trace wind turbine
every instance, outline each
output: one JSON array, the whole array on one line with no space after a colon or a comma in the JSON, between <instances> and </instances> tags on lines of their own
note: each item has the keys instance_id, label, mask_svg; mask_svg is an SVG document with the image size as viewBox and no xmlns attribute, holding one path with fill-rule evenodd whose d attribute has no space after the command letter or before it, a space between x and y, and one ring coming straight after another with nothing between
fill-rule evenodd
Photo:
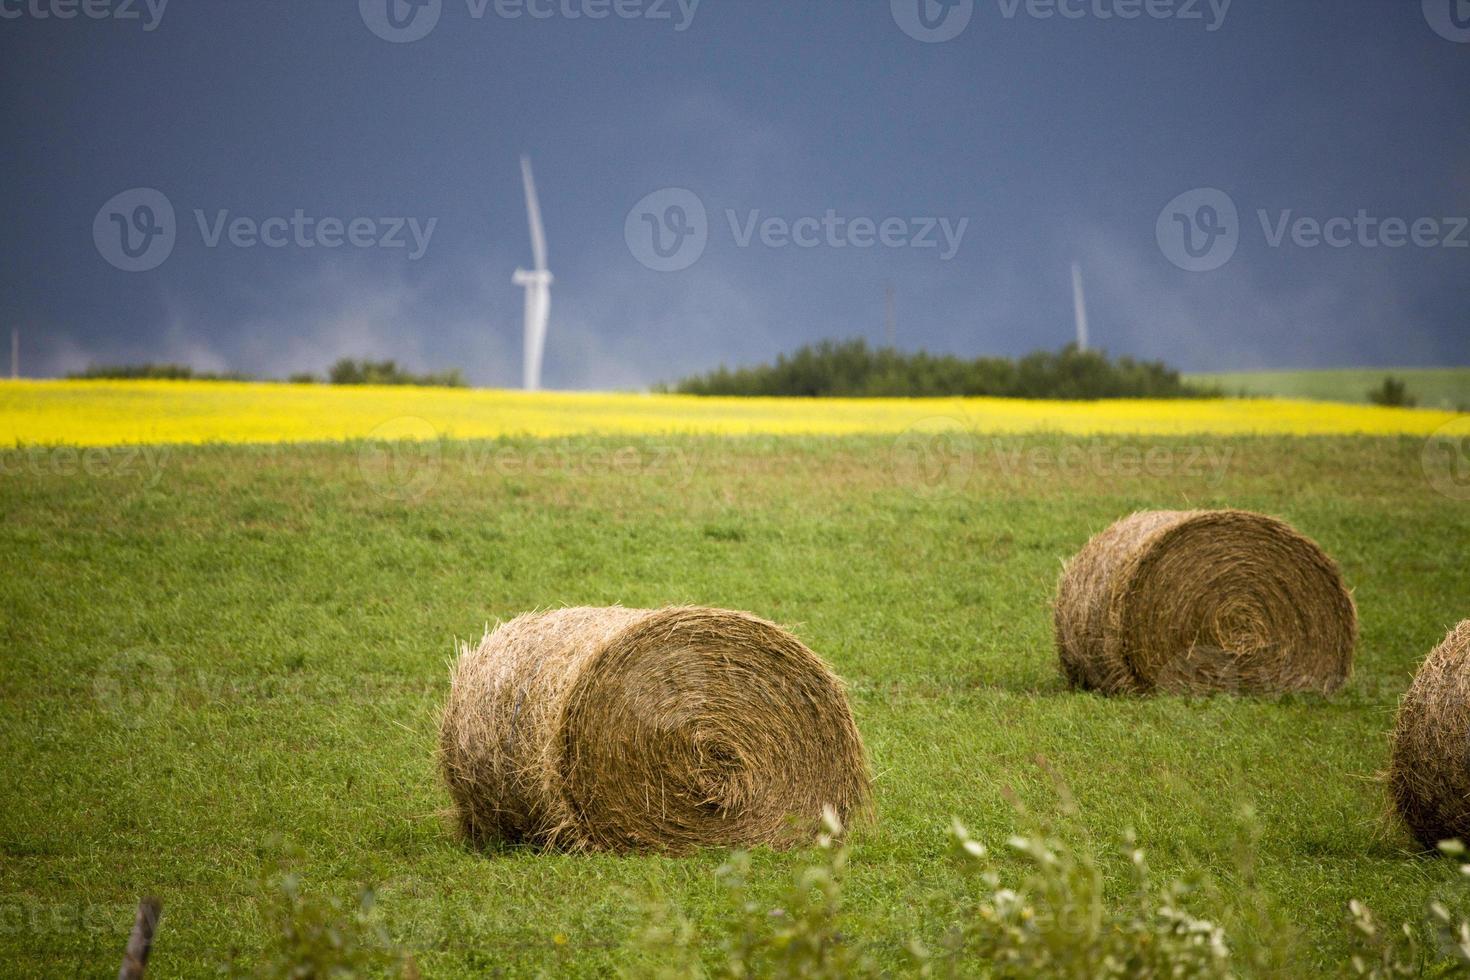
<instances>
[{"instance_id":1,"label":"wind turbine","mask_svg":"<svg viewBox=\"0 0 1470 980\"><path fill-rule=\"evenodd\" d=\"M550 287L554 279L548 268L546 240L536 188L529 158L522 156L521 163L535 269L531 270L517 269L513 278L514 284L525 287L523 388L528 391L540 390L543 356L550 311Z\"/></svg>"},{"instance_id":2,"label":"wind turbine","mask_svg":"<svg viewBox=\"0 0 1470 980\"><path fill-rule=\"evenodd\" d=\"M1079 352L1085 352L1088 348L1088 318L1081 269L1079 264L1075 262L1072 265L1072 276L1074 311L1076 326L1076 345Z\"/></svg>"},{"instance_id":3,"label":"wind turbine","mask_svg":"<svg viewBox=\"0 0 1470 980\"><path fill-rule=\"evenodd\" d=\"M890 281L885 286L885 335L886 343L889 348L896 348L896 294L894 284Z\"/></svg>"}]
</instances>

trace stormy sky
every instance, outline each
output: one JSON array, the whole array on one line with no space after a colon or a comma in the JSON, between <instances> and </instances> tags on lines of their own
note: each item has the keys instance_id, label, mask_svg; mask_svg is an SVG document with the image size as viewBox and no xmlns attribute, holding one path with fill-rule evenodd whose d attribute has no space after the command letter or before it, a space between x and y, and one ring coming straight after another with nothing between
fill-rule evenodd
<instances>
[{"instance_id":1,"label":"stormy sky","mask_svg":"<svg viewBox=\"0 0 1470 980\"><path fill-rule=\"evenodd\" d=\"M545 213L554 284L545 383L560 388L634 388L717 365L759 361L821 337L885 338L885 289L894 288L898 346L978 356L1058 347L1072 338L1071 262L1082 266L1094 345L1195 370L1470 364L1470 1L1442 0L737 0L0 0L0 124L5 146L0 327L21 330L24 374L49 377L99 362L170 361L266 376L321 370L340 355L394 359L419 369L461 368L475 384L511 386L520 380L522 292L511 276L531 260L518 157L532 157Z\"/></svg>"}]
</instances>

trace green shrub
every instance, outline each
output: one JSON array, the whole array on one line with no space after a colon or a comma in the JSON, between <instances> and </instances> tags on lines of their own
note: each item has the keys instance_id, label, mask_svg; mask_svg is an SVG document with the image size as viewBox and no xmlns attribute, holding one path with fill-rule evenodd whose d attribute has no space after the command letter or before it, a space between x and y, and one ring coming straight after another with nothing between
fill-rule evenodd
<instances>
[{"instance_id":1,"label":"green shrub","mask_svg":"<svg viewBox=\"0 0 1470 980\"><path fill-rule=\"evenodd\" d=\"M375 361L344 358L339 360L328 370L329 383L340 385L403 385L441 387L465 387L467 383L458 369L434 373L414 374L398 367L394 360Z\"/></svg>"},{"instance_id":2,"label":"green shrub","mask_svg":"<svg viewBox=\"0 0 1470 980\"><path fill-rule=\"evenodd\" d=\"M1396 407L1415 407L1418 399L1408 393L1406 381L1388 375L1380 386L1367 392L1367 397L1372 403L1383 406Z\"/></svg>"},{"instance_id":3,"label":"green shrub","mask_svg":"<svg viewBox=\"0 0 1470 980\"><path fill-rule=\"evenodd\" d=\"M394 360L375 361L344 358L337 361L329 370L326 380L333 384L348 385L402 385L448 387L464 387L468 384L459 370L415 374L399 367ZM231 372L219 373L197 371L188 365L165 363L143 363L134 365L100 365L66 375L69 380L96 380L100 379L143 380L245 381L253 380L249 375ZM287 380L291 383L318 383L321 379L308 371L289 374Z\"/></svg>"},{"instance_id":4,"label":"green shrub","mask_svg":"<svg viewBox=\"0 0 1470 980\"><path fill-rule=\"evenodd\" d=\"M82 371L70 373L66 376L68 380L179 380L211 381L246 381L251 379L247 375L231 372L218 373L197 371L189 365L147 362L133 365L93 365Z\"/></svg>"},{"instance_id":5,"label":"green shrub","mask_svg":"<svg viewBox=\"0 0 1470 980\"><path fill-rule=\"evenodd\" d=\"M816 857L774 901L758 901L749 885L751 857L738 851L715 872L729 903L729 914L704 933L671 902L655 902L627 953L625 975L666 980L792 978L819 980L905 975L925 978L1183 980L1254 976L1296 977L1305 973L1289 929L1263 913L1249 858L1231 892L1235 907L1221 923L1202 918L1188 907L1203 886L1179 881L1157 882L1131 833L1124 836L1121 858L1128 869L1125 887L1109 895L1097 858L1041 825L1006 839L1003 851L1022 860L1025 871L1014 881L994 853L956 820L950 830L953 857L970 885L963 900L936 894L929 903L937 912L935 935L909 941L903 970L880 969L862 924L842 908L849 853L836 815L828 811ZM234 976L308 978L419 975L412 957L394 948L366 889L355 904L306 895L297 876L286 871L269 883L263 905L274 941L244 967L235 962L227 970ZM1381 925L1361 901L1349 903L1354 952L1338 973L1377 980L1401 977L1470 977L1470 922L1463 913L1463 888L1429 902L1423 924ZM1439 845L1446 854L1463 861L1467 850L1456 840ZM1470 880L1470 862L1460 865L1461 881Z\"/></svg>"},{"instance_id":6,"label":"green shrub","mask_svg":"<svg viewBox=\"0 0 1470 980\"><path fill-rule=\"evenodd\" d=\"M274 941L261 953L247 958L236 953L224 972L235 977L286 978L293 980L318 980L397 975L407 978L418 977L412 958L396 951L383 924L373 914L375 899L372 889L363 888L353 903L305 893L300 877L285 868L276 876L263 882L260 906Z\"/></svg>"},{"instance_id":7,"label":"green shrub","mask_svg":"<svg viewBox=\"0 0 1470 980\"><path fill-rule=\"evenodd\" d=\"M934 978L988 978L994 980L1166 978L1295 977L1305 973L1290 925L1272 919L1255 887L1253 857L1245 855L1228 899L1235 905L1221 923L1202 918L1188 907L1204 886L1177 881L1157 882L1131 833L1125 836L1121 855L1129 871L1126 888L1108 895L1097 858L1041 826L1008 838L1003 851L1023 859L1026 869L1018 881L1009 880L993 852L956 821L950 829L954 856L973 888L959 904L937 895L930 903L938 913L937 938L909 941L906 975ZM774 903L753 901L747 885L750 857L739 852L716 872L730 896L731 914L705 936L669 902L656 903L649 909L649 924L635 942L638 965L629 975L682 979L887 977L871 957L861 925L843 912L841 893L850 855L831 816L819 842L820 860L799 872L793 884ZM1397 977L1470 977L1470 922L1443 900L1430 901L1424 924L1382 928L1360 901L1350 905L1355 954L1339 973L1380 980ZM1440 849L1457 858L1466 854L1459 842L1445 842ZM1469 862L1461 867L1462 879L1470 880Z\"/></svg>"},{"instance_id":8,"label":"green shrub","mask_svg":"<svg viewBox=\"0 0 1470 980\"><path fill-rule=\"evenodd\" d=\"M1355 949L1350 961L1353 975L1378 980L1399 977L1470 977L1470 925L1461 909L1457 915L1443 899L1429 901L1425 923L1417 927L1405 922L1395 930L1379 924L1368 907L1356 899L1349 904ZM1459 840L1450 840L1439 843L1441 853L1462 862L1459 869L1463 877L1470 877L1470 863L1464 863L1466 848Z\"/></svg>"},{"instance_id":9,"label":"green shrub","mask_svg":"<svg viewBox=\"0 0 1470 980\"><path fill-rule=\"evenodd\" d=\"M956 822L952 829L955 854L967 876L979 885L974 900L950 912L951 923L936 943L909 942L910 973L925 977L1064 978L1209 978L1230 976L1231 959L1222 927L1192 915L1184 906L1191 890L1178 882L1156 887L1141 852L1129 839L1126 852L1132 874L1130 892L1118 904L1105 900L1102 875L1093 857L1043 833L1013 836L1005 846L1028 861L1031 870L1023 881L1007 886L988 849ZM705 942L691 923L666 904L653 907L650 926L640 938L642 950L663 978L832 978L880 976L879 968L861 943L861 930L844 918L841 899L849 853L834 815L828 814L826 831L817 842L823 860L802 870L773 908L751 900L746 885L750 856L739 852L717 872L730 894L733 913L716 940ZM701 960L701 948L715 951L712 965Z\"/></svg>"},{"instance_id":10,"label":"green shrub","mask_svg":"<svg viewBox=\"0 0 1470 980\"><path fill-rule=\"evenodd\" d=\"M983 885L979 895L936 951L915 947L915 953L929 975L1010 978L1223 978L1231 976L1231 956L1222 927L1189 913L1185 903L1193 889L1178 881L1159 886L1152 881L1143 852L1129 834L1123 850L1130 869L1130 889L1118 903L1105 897L1102 873L1093 857L1041 832L1010 837L1005 847L1028 861L1029 873L1015 888L1007 887L988 850L956 820L951 830L959 857Z\"/></svg>"},{"instance_id":11,"label":"green shrub","mask_svg":"<svg viewBox=\"0 0 1470 980\"><path fill-rule=\"evenodd\" d=\"M834 811L824 811L825 829L816 842L824 860L802 870L774 908L753 900L748 890L749 854L737 851L716 873L728 894L733 911L731 920L714 946L719 954L711 970L700 961L701 938L693 925L670 904L657 904L650 911L650 925L638 939L646 960L653 961L655 974L664 980L711 977L726 980L741 978L790 977L837 980L879 976L877 967L863 951L853 946L840 928L842 880L850 852L841 838L843 828Z\"/></svg>"}]
</instances>

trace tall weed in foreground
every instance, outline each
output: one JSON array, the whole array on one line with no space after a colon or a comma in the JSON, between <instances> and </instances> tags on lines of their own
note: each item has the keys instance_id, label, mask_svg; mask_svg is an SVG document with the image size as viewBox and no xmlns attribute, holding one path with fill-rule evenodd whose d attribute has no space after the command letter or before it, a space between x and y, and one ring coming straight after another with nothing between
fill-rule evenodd
<instances>
[{"instance_id":1,"label":"tall weed in foreground","mask_svg":"<svg viewBox=\"0 0 1470 980\"><path fill-rule=\"evenodd\" d=\"M693 925L668 903L656 904L650 911L650 924L636 940L645 959L657 964L656 975L663 980L688 977L735 978L793 977L833 980L879 976L878 968L865 951L840 929L842 882L850 851L842 838L843 827L834 810L824 810L823 830L816 841L822 860L801 870L776 906L767 906L753 899L748 884L750 854L737 851L717 872L734 910L728 927L716 944L717 956L713 966L705 966L700 955L702 937Z\"/></svg>"},{"instance_id":2,"label":"tall weed in foreground","mask_svg":"<svg viewBox=\"0 0 1470 980\"><path fill-rule=\"evenodd\" d=\"M1351 927L1353 931L1354 951L1350 960L1352 975L1379 980L1398 977L1470 977L1470 922L1462 913L1456 914L1444 898L1435 898L1428 902L1426 921L1417 927L1406 922L1395 928L1379 923L1367 906L1356 899L1350 903ZM1470 863L1466 863L1467 849L1460 840L1446 840L1437 845L1443 854L1460 862L1459 869L1462 880L1470 878Z\"/></svg>"},{"instance_id":3,"label":"tall weed in foreground","mask_svg":"<svg viewBox=\"0 0 1470 980\"><path fill-rule=\"evenodd\" d=\"M952 912L951 923L937 943L909 942L908 973L923 977L1206 978L1230 976L1231 956L1222 927L1189 913L1185 904L1193 889L1181 883L1154 884L1141 848L1129 837L1124 846L1130 873L1129 893L1119 902L1107 901L1101 872L1093 856L1042 830L1010 837L1004 847L1025 859L1028 871L1020 881L1007 883L990 850L956 821L950 829L955 859L977 886L972 899ZM842 882L850 856L835 815L829 813L818 844L821 861L802 870L775 906L767 907L751 899L746 885L749 857L738 852L718 873L728 889L735 911L727 931L715 942L705 943L696 928L668 904L654 906L649 926L638 939L643 957L657 963L658 975L665 978L816 978L873 977L881 975L856 925L845 920L841 905Z\"/></svg>"},{"instance_id":4,"label":"tall weed in foreground","mask_svg":"<svg viewBox=\"0 0 1470 980\"><path fill-rule=\"evenodd\" d=\"M392 976L416 980L419 975L412 956L395 947L381 918L374 914L375 896L371 888L362 888L353 903L306 892L301 878L291 869L289 858L285 858L278 872L260 883L260 907L269 929L270 942L260 953L247 957L236 951L220 971L227 976L300 980L343 980L347 978Z\"/></svg>"},{"instance_id":5,"label":"tall weed in foreground","mask_svg":"<svg viewBox=\"0 0 1470 980\"><path fill-rule=\"evenodd\" d=\"M1193 889L1182 882L1154 883L1144 853L1129 834L1124 843L1124 855L1130 870L1128 893L1112 903L1105 894L1102 873L1093 856L1043 832L1014 835L1004 845L1027 861L1028 869L1023 881L1008 887L989 850L956 821L950 831L961 859L982 885L972 907L965 909L939 949L913 948L922 975L949 977L986 976L1000 978L1229 978L1232 957L1222 927L1189 912L1186 903Z\"/></svg>"},{"instance_id":6,"label":"tall weed in foreground","mask_svg":"<svg viewBox=\"0 0 1470 980\"><path fill-rule=\"evenodd\" d=\"M935 897L931 903L943 923L936 938L909 940L904 969L880 971L861 925L843 913L841 894L850 854L833 817L819 841L819 861L804 869L773 904L753 901L746 884L749 856L738 852L717 872L730 894L733 911L719 936L705 936L667 901L652 906L648 926L634 942L643 964L662 978L824 978L904 975L938 978L995 978L999 980L1137 978L1295 977L1305 975L1296 933L1257 884L1254 847L1260 830L1247 809L1237 847L1237 872L1229 883L1230 905L1219 923L1192 912L1191 900L1204 894L1202 883L1157 880L1131 832L1120 843L1127 876L1122 889L1108 890L1096 855L1021 812L1023 829L992 851L956 819L949 828L953 856L972 886L970 897L955 905L953 898ZM1333 972L1381 980L1398 977L1470 977L1470 919L1451 910L1470 897L1470 863L1461 864L1460 896L1429 901L1424 923L1381 926L1362 902L1353 901L1349 910L1354 953ZM1024 870L1008 878L999 854L1021 858ZM1457 859L1468 853L1458 841L1449 841L1440 850ZM1072 812L1064 786L1062 812Z\"/></svg>"},{"instance_id":7,"label":"tall weed in foreground","mask_svg":"<svg viewBox=\"0 0 1470 980\"><path fill-rule=\"evenodd\" d=\"M994 978L998 980L1131 978L1184 980L1305 975L1288 928L1258 893L1250 858L1231 885L1237 907L1227 911L1224 925L1201 917L1189 908L1202 886L1177 880L1158 882L1131 833L1121 841L1126 880L1110 893L1093 850L1075 845L1037 820L992 851L956 820L949 830L953 858L971 886L965 900L936 896L931 903L940 918L936 938L909 940L900 967L880 967L863 924L843 910L843 887L850 856L837 815L827 812L815 857L773 901L759 901L750 886L751 856L737 851L716 873L726 892L730 913L705 933L670 901L655 902L629 948L628 976L728 980L803 978L830 980L900 975L933 978ZM254 961L228 970L235 976L310 978L377 976L418 977L413 957L395 948L368 892L355 904L307 896L299 879L287 870L270 881L265 908L273 939ZM1348 911L1354 951L1335 973L1379 980L1403 977L1470 977L1470 920L1461 912L1470 896L1470 862L1460 841L1446 841L1439 850L1462 863L1453 896L1442 893L1429 902L1423 923L1381 924L1361 901L1352 901ZM1024 870L1006 877L1018 857Z\"/></svg>"}]
</instances>

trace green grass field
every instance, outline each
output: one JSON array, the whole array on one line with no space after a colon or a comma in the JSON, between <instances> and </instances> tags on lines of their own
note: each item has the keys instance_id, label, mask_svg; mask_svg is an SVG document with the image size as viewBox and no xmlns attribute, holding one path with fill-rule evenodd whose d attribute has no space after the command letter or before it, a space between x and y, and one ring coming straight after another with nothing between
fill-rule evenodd
<instances>
[{"instance_id":1,"label":"green grass field","mask_svg":"<svg viewBox=\"0 0 1470 980\"><path fill-rule=\"evenodd\" d=\"M261 909L259 884L288 858L306 894L347 898L369 883L378 895L372 915L428 976L604 975L621 966L647 903L660 895L708 930L729 911L714 874L726 853L681 858L469 852L446 831L432 753L454 640L479 637L487 621L556 605L703 603L750 610L789 625L846 678L877 776L879 821L855 836L845 892L851 940L897 971L909 937L933 937L947 926L929 900L963 891L944 832L957 815L978 839L1000 844L1017 824L1007 792L1042 814L1057 809L1057 792L1038 755L1070 785L1081 813L1064 825L1105 852L1131 826L1160 876L1204 874L1198 911L1223 915L1241 886L1235 851L1244 803L1257 812L1259 877L1271 910L1295 924L1295 975L1343 973L1349 899L1364 898L1384 921L1418 920L1427 897L1456 876L1450 862L1417 857L1386 811L1379 782L1393 710L1417 663L1470 608L1470 511L1425 481L1418 439L980 439L972 462L931 487L906 469L890 438L702 439L430 444L406 485L419 496L385 492L382 462L353 444L159 449L150 459L101 450L86 470L50 451L0 473L0 603L5 655L0 660L0 976L74 976L115 972L138 896L156 892L165 906L151 969L159 976L202 976L236 952L248 961L277 940ZM1110 521L1138 508L1224 505L1269 511L1293 522L1338 558L1362 612L1362 635L1354 681L1335 698L1111 700L1064 690L1052 646L1049 601L1061 562ZM757 896L777 895L811 854L756 852L751 876Z\"/></svg>"},{"instance_id":2,"label":"green grass field","mask_svg":"<svg viewBox=\"0 0 1470 980\"><path fill-rule=\"evenodd\" d=\"M1230 395L1238 394L1360 403L1368 402L1368 393L1381 385L1386 377L1392 376L1406 382L1409 393L1416 398L1420 407L1463 411L1470 410L1470 368L1385 368L1297 371L1273 371L1196 374L1187 376L1187 380L1217 386Z\"/></svg>"}]
</instances>

